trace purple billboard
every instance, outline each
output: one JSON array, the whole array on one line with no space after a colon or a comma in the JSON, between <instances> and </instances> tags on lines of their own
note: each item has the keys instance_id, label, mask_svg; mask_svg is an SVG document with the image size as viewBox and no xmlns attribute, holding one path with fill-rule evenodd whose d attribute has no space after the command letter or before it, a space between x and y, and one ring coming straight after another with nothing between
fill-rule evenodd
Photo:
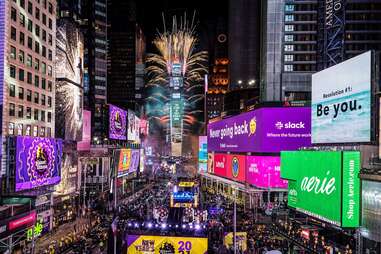
<instances>
[{"instance_id":1,"label":"purple billboard","mask_svg":"<svg viewBox=\"0 0 381 254\"><path fill-rule=\"evenodd\" d=\"M286 150L296 150L301 147L311 146L311 109L308 107L285 107L283 108L262 108L209 124L208 125L208 151L241 152L264 152L275 153Z\"/></svg>"},{"instance_id":2,"label":"purple billboard","mask_svg":"<svg viewBox=\"0 0 381 254\"><path fill-rule=\"evenodd\" d=\"M38 138L18 136L16 140L16 168L15 179L16 191L29 190L40 186L56 184L60 182L60 175L62 155L62 140L50 138Z\"/></svg>"},{"instance_id":3,"label":"purple billboard","mask_svg":"<svg viewBox=\"0 0 381 254\"><path fill-rule=\"evenodd\" d=\"M246 182L260 188L280 188L287 189L287 181L280 178L280 156L246 156Z\"/></svg>"},{"instance_id":4,"label":"purple billboard","mask_svg":"<svg viewBox=\"0 0 381 254\"><path fill-rule=\"evenodd\" d=\"M128 172L130 173L135 172L137 171L139 166L140 150L138 149L131 149L131 159L130 166Z\"/></svg>"},{"instance_id":5,"label":"purple billboard","mask_svg":"<svg viewBox=\"0 0 381 254\"><path fill-rule=\"evenodd\" d=\"M121 109L115 106L111 105L109 107L109 139L125 140L127 139L126 132L127 111Z\"/></svg>"}]
</instances>

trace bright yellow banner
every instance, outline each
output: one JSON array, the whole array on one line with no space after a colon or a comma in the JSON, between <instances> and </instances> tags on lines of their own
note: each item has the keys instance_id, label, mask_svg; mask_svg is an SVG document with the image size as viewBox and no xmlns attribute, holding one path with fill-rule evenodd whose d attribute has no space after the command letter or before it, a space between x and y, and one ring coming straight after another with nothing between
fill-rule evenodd
<instances>
[{"instance_id":1,"label":"bright yellow banner","mask_svg":"<svg viewBox=\"0 0 381 254\"><path fill-rule=\"evenodd\" d=\"M127 242L128 245L127 254L158 254L163 253L186 254L203 254L207 253L208 245L207 238L181 237L159 236L133 235L129 235Z\"/></svg>"},{"instance_id":2,"label":"bright yellow banner","mask_svg":"<svg viewBox=\"0 0 381 254\"><path fill-rule=\"evenodd\" d=\"M194 186L194 182L179 182L178 186L181 187L193 187Z\"/></svg>"},{"instance_id":3,"label":"bright yellow banner","mask_svg":"<svg viewBox=\"0 0 381 254\"><path fill-rule=\"evenodd\" d=\"M237 242L238 250L245 251L247 250L247 232L236 232L236 236ZM224 245L228 248L232 247L234 243L233 242L233 232L229 232L228 234L227 232L224 238Z\"/></svg>"}]
</instances>

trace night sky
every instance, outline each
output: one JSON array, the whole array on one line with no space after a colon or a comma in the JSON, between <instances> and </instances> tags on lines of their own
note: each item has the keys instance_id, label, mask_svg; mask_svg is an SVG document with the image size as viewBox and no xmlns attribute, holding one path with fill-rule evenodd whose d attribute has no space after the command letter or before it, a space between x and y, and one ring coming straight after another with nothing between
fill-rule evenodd
<instances>
[{"instance_id":1,"label":"night sky","mask_svg":"<svg viewBox=\"0 0 381 254\"><path fill-rule=\"evenodd\" d=\"M200 42L197 50L208 50L213 48L216 35L216 25L219 20L223 20L227 25L228 9L228 0L211 1L205 0L194 0L190 1L178 0L157 0L159 1L146 0L142 1L138 1L137 6L137 21L142 26L146 36L147 46L147 52L150 52L154 50L151 42L157 33L157 29L163 32L163 24L162 13L164 13L166 20L172 22L172 15L182 16L186 12L189 21L193 15L194 11L196 11L196 20L198 21L197 32Z\"/></svg>"}]
</instances>

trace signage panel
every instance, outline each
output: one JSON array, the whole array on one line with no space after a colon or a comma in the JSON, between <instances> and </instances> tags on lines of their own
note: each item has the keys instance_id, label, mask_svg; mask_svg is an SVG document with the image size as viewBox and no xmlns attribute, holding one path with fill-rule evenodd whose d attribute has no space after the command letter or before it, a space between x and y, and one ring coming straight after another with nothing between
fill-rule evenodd
<instances>
[{"instance_id":1,"label":"signage panel","mask_svg":"<svg viewBox=\"0 0 381 254\"><path fill-rule=\"evenodd\" d=\"M246 182L260 188L287 188L287 180L285 180L280 178L280 157L276 156L246 156Z\"/></svg>"},{"instance_id":2,"label":"signage panel","mask_svg":"<svg viewBox=\"0 0 381 254\"><path fill-rule=\"evenodd\" d=\"M227 154L227 164L226 177L232 180L236 181L245 182L245 167L246 161L245 156L241 155L233 155L229 154L228 156Z\"/></svg>"},{"instance_id":3,"label":"signage panel","mask_svg":"<svg viewBox=\"0 0 381 254\"><path fill-rule=\"evenodd\" d=\"M227 155L225 154L214 154L214 163L213 172L214 174L219 176L226 177L227 175L226 170L227 172Z\"/></svg>"},{"instance_id":4,"label":"signage panel","mask_svg":"<svg viewBox=\"0 0 381 254\"><path fill-rule=\"evenodd\" d=\"M124 110L113 105L109 105L109 138L112 139L122 140L126 140L126 136L127 116L127 112Z\"/></svg>"}]
</instances>

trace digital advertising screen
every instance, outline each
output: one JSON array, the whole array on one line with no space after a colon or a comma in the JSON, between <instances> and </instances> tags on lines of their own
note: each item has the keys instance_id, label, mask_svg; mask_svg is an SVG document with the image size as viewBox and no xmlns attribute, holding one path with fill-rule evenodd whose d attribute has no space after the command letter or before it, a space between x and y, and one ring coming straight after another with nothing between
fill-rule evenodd
<instances>
[{"instance_id":1,"label":"digital advertising screen","mask_svg":"<svg viewBox=\"0 0 381 254\"><path fill-rule=\"evenodd\" d=\"M62 140L50 138L28 137L18 136L16 139L16 161L15 184L15 192L20 191L33 189L37 187L56 184L60 182L62 155Z\"/></svg>"},{"instance_id":2,"label":"digital advertising screen","mask_svg":"<svg viewBox=\"0 0 381 254\"><path fill-rule=\"evenodd\" d=\"M88 151L90 150L91 140L91 111L85 110L83 110L83 122L82 137L81 141L77 142L77 150L80 151Z\"/></svg>"},{"instance_id":3,"label":"digital advertising screen","mask_svg":"<svg viewBox=\"0 0 381 254\"><path fill-rule=\"evenodd\" d=\"M236 232L236 235L237 249L242 252L247 250L247 232ZM234 233L232 232L225 232L224 235L224 245L229 249L234 248Z\"/></svg>"},{"instance_id":4,"label":"digital advertising screen","mask_svg":"<svg viewBox=\"0 0 381 254\"><path fill-rule=\"evenodd\" d=\"M276 188L287 189L287 180L281 179L280 174L280 156L246 156L246 182L255 186L259 188Z\"/></svg>"},{"instance_id":5,"label":"digital advertising screen","mask_svg":"<svg viewBox=\"0 0 381 254\"><path fill-rule=\"evenodd\" d=\"M207 169L207 172L210 173L214 173L214 154L212 153L208 153Z\"/></svg>"},{"instance_id":6,"label":"digital advertising screen","mask_svg":"<svg viewBox=\"0 0 381 254\"><path fill-rule=\"evenodd\" d=\"M208 146L208 151L235 152L268 152L274 153L286 150L296 150L302 147L307 147L311 145L311 109L308 107L276 107L272 108L261 108L222 120L208 124L208 136L207 140Z\"/></svg>"},{"instance_id":7,"label":"digital advertising screen","mask_svg":"<svg viewBox=\"0 0 381 254\"><path fill-rule=\"evenodd\" d=\"M129 169L129 173L136 172L138 170L139 166L140 150L138 149L131 149L131 159Z\"/></svg>"},{"instance_id":8,"label":"digital advertising screen","mask_svg":"<svg viewBox=\"0 0 381 254\"><path fill-rule=\"evenodd\" d=\"M225 154L214 154L214 162L213 173L218 176L226 177L227 175L227 155Z\"/></svg>"},{"instance_id":9,"label":"digital advertising screen","mask_svg":"<svg viewBox=\"0 0 381 254\"><path fill-rule=\"evenodd\" d=\"M245 165L246 163L245 156L241 155L228 154L227 157L227 164L226 177L232 180L236 181L245 182L245 169L246 171Z\"/></svg>"},{"instance_id":10,"label":"digital advertising screen","mask_svg":"<svg viewBox=\"0 0 381 254\"><path fill-rule=\"evenodd\" d=\"M208 238L188 237L157 236L141 235L127 235L127 254L138 254L145 253L160 254L165 253L182 254L189 253L206 254L208 250Z\"/></svg>"},{"instance_id":11,"label":"digital advertising screen","mask_svg":"<svg viewBox=\"0 0 381 254\"><path fill-rule=\"evenodd\" d=\"M372 51L367 52L319 72L312 75L312 143L316 144L323 143L340 143L371 142L371 116L372 60Z\"/></svg>"},{"instance_id":12,"label":"digital advertising screen","mask_svg":"<svg viewBox=\"0 0 381 254\"><path fill-rule=\"evenodd\" d=\"M128 124L127 133L127 137L129 141L138 142L140 141L139 137L140 133L139 134L140 128L140 119L135 115L134 111L130 110L128 110Z\"/></svg>"},{"instance_id":13,"label":"digital advertising screen","mask_svg":"<svg viewBox=\"0 0 381 254\"><path fill-rule=\"evenodd\" d=\"M120 177L137 171L139 167L140 161L140 149L121 149L119 150L118 171L118 176Z\"/></svg>"},{"instance_id":14,"label":"digital advertising screen","mask_svg":"<svg viewBox=\"0 0 381 254\"><path fill-rule=\"evenodd\" d=\"M127 116L127 112L124 110L113 105L109 105L109 138L111 139L122 140L126 140L126 136Z\"/></svg>"},{"instance_id":15,"label":"digital advertising screen","mask_svg":"<svg viewBox=\"0 0 381 254\"><path fill-rule=\"evenodd\" d=\"M199 172L207 172L208 153L207 152L207 137L205 136L199 136L199 143L198 160Z\"/></svg>"},{"instance_id":16,"label":"digital advertising screen","mask_svg":"<svg viewBox=\"0 0 381 254\"><path fill-rule=\"evenodd\" d=\"M299 151L295 152L281 152L281 177L288 180L288 206L295 208L297 210L332 224L343 227L359 227L360 217L360 181L359 177L360 165L360 153L355 151L348 152L330 151Z\"/></svg>"}]
</instances>

